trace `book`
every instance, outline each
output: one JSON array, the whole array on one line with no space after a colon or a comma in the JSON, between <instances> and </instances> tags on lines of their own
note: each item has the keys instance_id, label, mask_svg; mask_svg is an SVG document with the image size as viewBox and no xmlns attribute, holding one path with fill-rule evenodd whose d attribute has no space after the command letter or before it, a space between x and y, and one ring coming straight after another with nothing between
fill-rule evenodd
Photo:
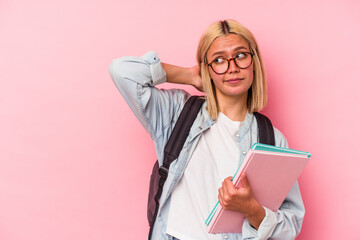
<instances>
[{"instance_id":1,"label":"book","mask_svg":"<svg viewBox=\"0 0 360 240\"><path fill-rule=\"evenodd\" d=\"M311 154L307 152L273 146L259 143L255 143L249 151L240 167L236 171L233 177L232 181L236 187L240 186L242 172L245 172L255 198L260 204L275 212L277 211L295 183L297 179L305 167L311 156ZM225 210L222 207L218 201L205 222L208 233L241 233L244 217L240 212Z\"/></svg>"}]
</instances>

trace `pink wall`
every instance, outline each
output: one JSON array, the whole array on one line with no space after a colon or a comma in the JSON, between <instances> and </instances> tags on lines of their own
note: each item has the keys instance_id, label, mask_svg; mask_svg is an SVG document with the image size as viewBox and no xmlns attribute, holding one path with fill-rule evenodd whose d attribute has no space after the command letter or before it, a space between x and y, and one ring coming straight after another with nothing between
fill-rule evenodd
<instances>
[{"instance_id":1,"label":"pink wall","mask_svg":"<svg viewBox=\"0 0 360 240\"><path fill-rule=\"evenodd\" d=\"M127 107L108 75L108 66L113 58L128 55L139 55L154 49L165 62L187 66L195 65L195 52L200 35L206 26L217 19L234 18L252 30L260 45L267 69L269 86L269 104L264 112L270 116L276 126L286 135L291 147L312 152L313 158L299 180L307 211L300 239L360 239L360 229L356 224L360 210L359 174L360 156L358 144L359 129L360 46L359 21L360 4L356 1L300 1L226 1L117 1L111 0L95 1L21 1L1 0L0 5L0 235L0 240L125 239L145 239L147 234L146 209L148 179L155 156L150 139Z\"/></svg>"}]
</instances>

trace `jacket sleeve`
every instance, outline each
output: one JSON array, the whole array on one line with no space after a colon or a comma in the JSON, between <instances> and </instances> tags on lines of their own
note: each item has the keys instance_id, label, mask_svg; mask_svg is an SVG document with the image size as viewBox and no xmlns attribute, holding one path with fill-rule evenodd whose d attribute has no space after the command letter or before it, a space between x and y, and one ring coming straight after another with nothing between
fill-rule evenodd
<instances>
[{"instance_id":1,"label":"jacket sleeve","mask_svg":"<svg viewBox=\"0 0 360 240\"><path fill-rule=\"evenodd\" d=\"M153 140L158 142L165 141L169 135L174 124L186 100L190 96L186 92L178 89L168 90L160 90L154 86L166 82L166 74L162 67L160 60L155 52L149 52L141 57L124 57L113 60L110 65L109 70L111 76L114 82L127 103L138 119L150 135Z\"/></svg>"},{"instance_id":2,"label":"jacket sleeve","mask_svg":"<svg viewBox=\"0 0 360 240\"><path fill-rule=\"evenodd\" d=\"M274 212L269 209L264 207L266 215L262 222L257 230L251 226L247 220L244 221L243 228L243 239L254 239L258 240L269 239L288 240L295 239L300 232L303 220L305 214L305 210L302 199L298 183L297 181L292 188L277 212ZM274 128L275 132L276 146L288 148L288 144L285 138L280 131Z\"/></svg>"}]
</instances>

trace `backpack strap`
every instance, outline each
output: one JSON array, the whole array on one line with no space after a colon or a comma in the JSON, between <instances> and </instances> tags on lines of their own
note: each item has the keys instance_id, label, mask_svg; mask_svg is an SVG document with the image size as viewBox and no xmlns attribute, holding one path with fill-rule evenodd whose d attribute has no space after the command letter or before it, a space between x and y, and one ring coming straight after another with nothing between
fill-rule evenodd
<instances>
[{"instance_id":1,"label":"backpack strap","mask_svg":"<svg viewBox=\"0 0 360 240\"><path fill-rule=\"evenodd\" d=\"M164 152L164 156L163 163L161 167L159 167L159 172L160 176L158 194L155 195L158 201L161 196L163 186L167 178L168 174L169 168L172 162L177 159L181 151L195 119L205 99L198 96L191 96L187 101L177 121L169 139L165 147Z\"/></svg>"},{"instance_id":2,"label":"backpack strap","mask_svg":"<svg viewBox=\"0 0 360 240\"><path fill-rule=\"evenodd\" d=\"M258 142L261 143L275 146L275 142L274 131L272 124L269 118L262 114L257 112L255 112L253 113L256 118L258 126L258 133L259 131L258 138Z\"/></svg>"},{"instance_id":3,"label":"backpack strap","mask_svg":"<svg viewBox=\"0 0 360 240\"><path fill-rule=\"evenodd\" d=\"M188 136L191 128L193 124L204 101L204 98L200 98L199 96L191 96L187 101L177 121L170 137L165 147L164 151L165 157L164 155L163 167L169 168L170 164L176 159L177 159L182 149L186 139Z\"/></svg>"},{"instance_id":4,"label":"backpack strap","mask_svg":"<svg viewBox=\"0 0 360 240\"><path fill-rule=\"evenodd\" d=\"M158 212L159 206L159 201L162 194L164 184L167 178L170 165L173 161L177 159L189 134L191 128L205 99L201 97L197 96L191 96L187 101L184 106L167 143L164 150L164 155L163 164L160 168L156 161L154 168L158 173L155 172L158 184L155 183L154 190L150 184L150 192L152 191L156 192L155 196L154 198L150 197L149 201L154 202L155 206L152 207L156 208L149 211L149 204L148 207L148 219L151 214L151 219L149 223L150 227L148 238L149 240L151 237L154 223Z\"/></svg>"}]
</instances>

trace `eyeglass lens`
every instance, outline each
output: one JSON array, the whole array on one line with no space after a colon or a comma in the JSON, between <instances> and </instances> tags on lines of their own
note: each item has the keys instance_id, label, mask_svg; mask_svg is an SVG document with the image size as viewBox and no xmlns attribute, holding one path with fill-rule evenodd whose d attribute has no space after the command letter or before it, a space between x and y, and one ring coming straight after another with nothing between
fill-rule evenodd
<instances>
[{"instance_id":1,"label":"eyeglass lens","mask_svg":"<svg viewBox=\"0 0 360 240\"><path fill-rule=\"evenodd\" d=\"M230 61L233 60L238 67L242 69L248 68L251 65L252 61L252 55L249 53L240 53L242 54L238 54L235 58L230 59L222 58L218 58L216 59L210 64L212 68L216 73L221 74L225 73L228 69L230 65Z\"/></svg>"}]
</instances>

